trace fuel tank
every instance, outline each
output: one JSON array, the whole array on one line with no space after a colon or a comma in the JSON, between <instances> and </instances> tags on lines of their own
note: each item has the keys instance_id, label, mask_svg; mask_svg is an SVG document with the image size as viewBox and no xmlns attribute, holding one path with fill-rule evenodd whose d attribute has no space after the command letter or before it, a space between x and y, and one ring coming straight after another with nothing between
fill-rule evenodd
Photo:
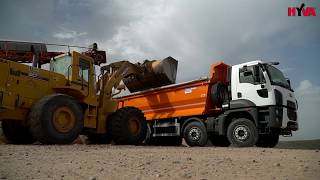
<instances>
[{"instance_id":1,"label":"fuel tank","mask_svg":"<svg viewBox=\"0 0 320 180\"><path fill-rule=\"evenodd\" d=\"M178 61L170 56L162 60L146 60L141 64L140 62L134 65L139 66L143 73L133 76L128 77L123 79L123 81L126 86L131 93L134 92L141 91L153 88L155 88L167 85L173 84L176 82L176 78Z\"/></svg>"}]
</instances>

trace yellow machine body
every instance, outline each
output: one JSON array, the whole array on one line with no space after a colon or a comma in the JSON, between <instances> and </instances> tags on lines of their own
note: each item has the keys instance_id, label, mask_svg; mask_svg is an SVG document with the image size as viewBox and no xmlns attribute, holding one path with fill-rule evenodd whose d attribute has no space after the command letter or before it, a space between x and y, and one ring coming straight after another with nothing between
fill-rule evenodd
<instances>
[{"instance_id":1,"label":"yellow machine body","mask_svg":"<svg viewBox=\"0 0 320 180\"><path fill-rule=\"evenodd\" d=\"M104 116L104 119L98 117L99 95L96 94L96 75L94 70L93 59L85 55L75 52L66 54L55 57L55 60L51 60L50 66L50 70L46 70L3 59L0 59L0 120L17 120L24 121L28 119L28 115L30 110L35 103L43 97L55 93L61 93L69 95L75 98L82 106L84 110L84 127L95 128L99 134L106 132L106 123L107 115L113 112L117 109L117 103L112 101L111 98L104 102L102 102L108 104L100 116ZM97 122L100 120L104 122Z\"/></svg>"}]
</instances>

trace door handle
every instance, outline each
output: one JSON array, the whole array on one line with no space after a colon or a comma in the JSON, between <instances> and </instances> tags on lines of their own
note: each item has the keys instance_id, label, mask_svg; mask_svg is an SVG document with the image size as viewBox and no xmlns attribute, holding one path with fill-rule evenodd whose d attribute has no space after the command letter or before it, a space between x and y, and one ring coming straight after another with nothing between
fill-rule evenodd
<instances>
[{"instance_id":1,"label":"door handle","mask_svg":"<svg viewBox=\"0 0 320 180\"><path fill-rule=\"evenodd\" d=\"M242 93L240 92L238 92L237 95L238 98L241 98L242 97Z\"/></svg>"}]
</instances>

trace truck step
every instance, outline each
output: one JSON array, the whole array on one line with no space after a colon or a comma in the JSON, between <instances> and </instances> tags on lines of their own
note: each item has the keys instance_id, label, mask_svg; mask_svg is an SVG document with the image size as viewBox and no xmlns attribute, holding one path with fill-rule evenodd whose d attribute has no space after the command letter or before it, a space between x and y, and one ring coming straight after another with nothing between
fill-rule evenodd
<instances>
[{"instance_id":1,"label":"truck step","mask_svg":"<svg viewBox=\"0 0 320 180\"><path fill-rule=\"evenodd\" d=\"M176 119L175 122L159 122L155 121L155 122L152 127L153 127L153 137L164 136L179 136L180 134L180 123L176 122L178 121Z\"/></svg>"}]
</instances>

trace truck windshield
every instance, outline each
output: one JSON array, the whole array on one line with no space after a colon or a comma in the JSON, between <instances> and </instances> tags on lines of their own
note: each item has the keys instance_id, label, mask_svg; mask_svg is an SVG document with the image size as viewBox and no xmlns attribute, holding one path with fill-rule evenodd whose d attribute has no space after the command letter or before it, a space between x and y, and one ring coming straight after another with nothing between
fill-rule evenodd
<instances>
[{"instance_id":1,"label":"truck windshield","mask_svg":"<svg viewBox=\"0 0 320 180\"><path fill-rule=\"evenodd\" d=\"M289 89L291 89L289 84L281 71L273 66L269 65L266 65L266 67L268 74L270 78L271 84L276 85Z\"/></svg>"}]
</instances>

